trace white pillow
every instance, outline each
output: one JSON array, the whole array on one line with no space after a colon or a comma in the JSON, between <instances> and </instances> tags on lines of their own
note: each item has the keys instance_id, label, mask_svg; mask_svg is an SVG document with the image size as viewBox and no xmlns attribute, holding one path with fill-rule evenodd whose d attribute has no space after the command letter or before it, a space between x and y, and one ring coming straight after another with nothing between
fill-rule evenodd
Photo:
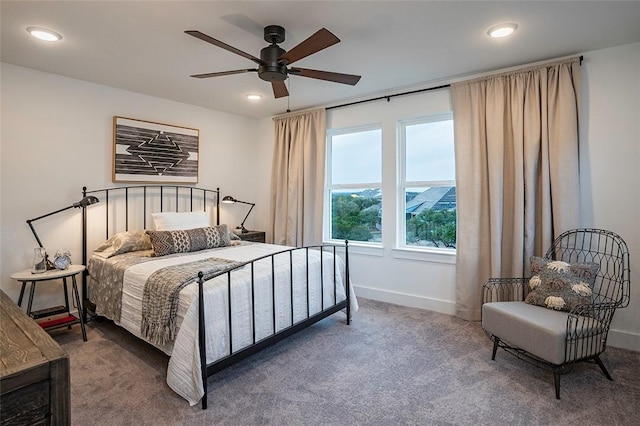
<instances>
[{"instance_id":1,"label":"white pillow","mask_svg":"<svg viewBox=\"0 0 640 426\"><path fill-rule=\"evenodd\" d=\"M156 231L167 231L184 230L207 227L210 226L208 214L204 211L194 211L192 212L172 212L152 213L154 223Z\"/></svg>"}]
</instances>

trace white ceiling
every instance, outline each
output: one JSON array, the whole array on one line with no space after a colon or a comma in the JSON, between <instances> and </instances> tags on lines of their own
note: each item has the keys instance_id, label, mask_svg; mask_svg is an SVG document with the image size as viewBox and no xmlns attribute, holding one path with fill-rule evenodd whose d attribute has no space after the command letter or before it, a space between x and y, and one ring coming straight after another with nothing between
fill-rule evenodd
<instances>
[{"instance_id":1,"label":"white ceiling","mask_svg":"<svg viewBox=\"0 0 640 426\"><path fill-rule=\"evenodd\" d=\"M258 118L272 116L286 111L339 103L437 83L456 77L585 52L640 40L640 1L514 1L510 2L360 1L65 1L2 1L0 5L1 25L1 61L13 64L208 108ZM287 51L323 26L341 39L340 43L299 61L294 66L363 75L356 87L295 76L288 78L290 98L273 99L271 85L252 73L196 80L188 75L255 67L254 62L184 34L184 30L198 30L255 56L266 46L262 32L265 25L281 25L287 30L287 39L280 45ZM61 33L64 39L55 45L32 39L24 29L28 26L43 26ZM491 39L485 34L488 28L501 22L516 22L520 28L509 39ZM243 96L251 91L265 94L261 102L249 102Z\"/></svg>"}]
</instances>

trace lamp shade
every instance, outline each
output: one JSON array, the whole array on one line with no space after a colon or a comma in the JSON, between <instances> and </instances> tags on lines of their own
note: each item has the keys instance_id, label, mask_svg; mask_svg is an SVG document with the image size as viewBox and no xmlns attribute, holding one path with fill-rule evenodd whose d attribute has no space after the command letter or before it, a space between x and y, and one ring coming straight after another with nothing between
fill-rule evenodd
<instances>
[{"instance_id":1,"label":"lamp shade","mask_svg":"<svg viewBox=\"0 0 640 426\"><path fill-rule=\"evenodd\" d=\"M94 196L86 196L78 202L74 203L72 207L79 208L83 208L88 206L99 202L98 198Z\"/></svg>"},{"instance_id":2,"label":"lamp shade","mask_svg":"<svg viewBox=\"0 0 640 426\"><path fill-rule=\"evenodd\" d=\"M228 195L224 197L223 196L222 202L225 203L230 203L228 204L236 203L237 200L234 198Z\"/></svg>"}]
</instances>

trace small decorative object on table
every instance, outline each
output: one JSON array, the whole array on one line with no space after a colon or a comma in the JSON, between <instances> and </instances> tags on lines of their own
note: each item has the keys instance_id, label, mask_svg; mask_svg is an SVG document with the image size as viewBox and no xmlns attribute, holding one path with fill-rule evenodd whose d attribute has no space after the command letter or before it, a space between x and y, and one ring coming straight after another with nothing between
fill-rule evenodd
<instances>
[{"instance_id":1,"label":"small decorative object on table","mask_svg":"<svg viewBox=\"0 0 640 426\"><path fill-rule=\"evenodd\" d=\"M71 255L68 249L59 249L56 253L54 259L54 265L57 269L62 270L66 270L71 263Z\"/></svg>"},{"instance_id":2,"label":"small decorative object on table","mask_svg":"<svg viewBox=\"0 0 640 426\"><path fill-rule=\"evenodd\" d=\"M47 268L47 257L45 249L41 247L34 248L32 265L31 274L37 274L46 272Z\"/></svg>"}]
</instances>

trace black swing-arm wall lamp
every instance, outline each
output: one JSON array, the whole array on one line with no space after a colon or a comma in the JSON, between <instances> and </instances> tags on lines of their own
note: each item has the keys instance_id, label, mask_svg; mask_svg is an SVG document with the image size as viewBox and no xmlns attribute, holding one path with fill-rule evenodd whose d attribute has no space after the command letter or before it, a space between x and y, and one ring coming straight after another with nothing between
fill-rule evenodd
<instances>
[{"instance_id":1,"label":"black swing-arm wall lamp","mask_svg":"<svg viewBox=\"0 0 640 426\"><path fill-rule=\"evenodd\" d=\"M26 222L29 226L40 248L43 248L43 245L32 223L36 221L56 214L69 209L74 208L84 208L88 206L99 202L98 198L94 196L85 196L84 198L77 202L67 207L54 211L32 219L28 219ZM47 261L48 267L50 262Z\"/></svg>"},{"instance_id":2,"label":"black swing-arm wall lamp","mask_svg":"<svg viewBox=\"0 0 640 426\"><path fill-rule=\"evenodd\" d=\"M230 203L228 204L239 203L246 204L251 206L240 226L239 226L244 234L245 233L249 231L244 227L244 224L256 203L252 203L238 200L230 196L225 196L222 200L223 203Z\"/></svg>"}]
</instances>

